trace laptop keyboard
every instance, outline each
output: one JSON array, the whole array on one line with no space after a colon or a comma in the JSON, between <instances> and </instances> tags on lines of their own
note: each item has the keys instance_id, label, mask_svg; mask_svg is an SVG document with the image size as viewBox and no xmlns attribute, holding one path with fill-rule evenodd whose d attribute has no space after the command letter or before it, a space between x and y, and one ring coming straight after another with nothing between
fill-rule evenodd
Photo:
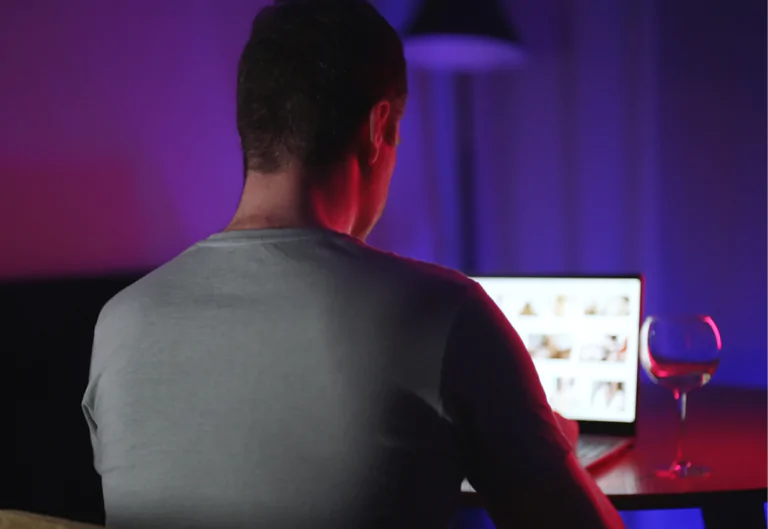
<instances>
[{"instance_id":1,"label":"laptop keyboard","mask_svg":"<svg viewBox=\"0 0 768 529\"><path fill-rule=\"evenodd\" d=\"M579 438L576 450L577 457L582 466L586 467L602 458L604 456L621 446L627 443L627 438L615 437L589 436L586 435Z\"/></svg>"},{"instance_id":2,"label":"laptop keyboard","mask_svg":"<svg viewBox=\"0 0 768 529\"><path fill-rule=\"evenodd\" d=\"M586 468L590 465L595 463L614 450L625 445L630 441L626 438L620 437L601 436L591 435L587 434L579 438L576 450L577 458L582 466ZM464 480L461 486L462 492L475 492L474 488L470 485L468 481Z\"/></svg>"}]
</instances>

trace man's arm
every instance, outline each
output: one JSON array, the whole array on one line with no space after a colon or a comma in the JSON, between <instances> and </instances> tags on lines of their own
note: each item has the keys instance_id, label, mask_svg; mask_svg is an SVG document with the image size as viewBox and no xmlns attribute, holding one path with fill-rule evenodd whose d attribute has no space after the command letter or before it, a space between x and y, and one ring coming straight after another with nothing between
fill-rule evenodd
<instances>
[{"instance_id":1,"label":"man's arm","mask_svg":"<svg viewBox=\"0 0 768 529\"><path fill-rule=\"evenodd\" d=\"M557 528L567 527L612 528L625 527L619 515L591 478L579 465L548 404L533 363L524 345L505 317L479 286L474 286L468 299L458 313L448 340L443 366L441 393L444 407L465 444L468 468L466 477L481 496L492 519L500 529L516 527Z\"/></svg>"}]
</instances>

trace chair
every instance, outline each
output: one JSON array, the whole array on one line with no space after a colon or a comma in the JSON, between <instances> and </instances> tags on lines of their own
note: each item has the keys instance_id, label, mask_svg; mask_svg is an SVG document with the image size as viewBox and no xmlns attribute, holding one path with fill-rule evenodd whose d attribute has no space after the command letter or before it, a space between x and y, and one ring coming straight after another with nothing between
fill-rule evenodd
<instances>
[{"instance_id":1,"label":"chair","mask_svg":"<svg viewBox=\"0 0 768 529\"><path fill-rule=\"evenodd\" d=\"M31 513L20 511L0 510L0 529L95 529L103 527L94 525L77 522Z\"/></svg>"}]
</instances>

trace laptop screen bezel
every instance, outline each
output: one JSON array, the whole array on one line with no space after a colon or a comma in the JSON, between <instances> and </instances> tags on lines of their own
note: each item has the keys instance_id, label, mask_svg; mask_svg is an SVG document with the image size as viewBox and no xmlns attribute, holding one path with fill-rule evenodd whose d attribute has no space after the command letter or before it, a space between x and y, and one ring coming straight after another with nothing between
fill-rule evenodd
<instances>
[{"instance_id":1,"label":"laptop screen bezel","mask_svg":"<svg viewBox=\"0 0 768 529\"><path fill-rule=\"evenodd\" d=\"M526 279L635 279L640 281L640 313L638 331L638 335L644 319L645 297L645 280L643 274L636 274L603 275L593 274L470 274L466 275L471 279L491 279L495 278ZM586 434L603 435L630 436L636 435L638 412L638 403L640 399L641 384L639 354L638 350L638 364L636 372L637 382L636 380L637 396L635 400L634 420L630 422L600 421L591 421L579 420L580 433Z\"/></svg>"}]
</instances>

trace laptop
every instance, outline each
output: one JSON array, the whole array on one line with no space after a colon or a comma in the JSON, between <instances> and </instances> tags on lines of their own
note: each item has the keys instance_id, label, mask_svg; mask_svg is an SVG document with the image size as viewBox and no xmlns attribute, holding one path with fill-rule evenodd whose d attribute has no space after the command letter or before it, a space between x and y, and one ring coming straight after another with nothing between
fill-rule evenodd
<instances>
[{"instance_id":1,"label":"laptop","mask_svg":"<svg viewBox=\"0 0 768 529\"><path fill-rule=\"evenodd\" d=\"M496 303L517 331L530 353L551 407L563 417L578 421L581 429L576 455L586 469L593 469L632 446L635 433L637 408L639 332L642 308L642 278L638 276L571 277L475 276L476 280Z\"/></svg>"}]
</instances>

